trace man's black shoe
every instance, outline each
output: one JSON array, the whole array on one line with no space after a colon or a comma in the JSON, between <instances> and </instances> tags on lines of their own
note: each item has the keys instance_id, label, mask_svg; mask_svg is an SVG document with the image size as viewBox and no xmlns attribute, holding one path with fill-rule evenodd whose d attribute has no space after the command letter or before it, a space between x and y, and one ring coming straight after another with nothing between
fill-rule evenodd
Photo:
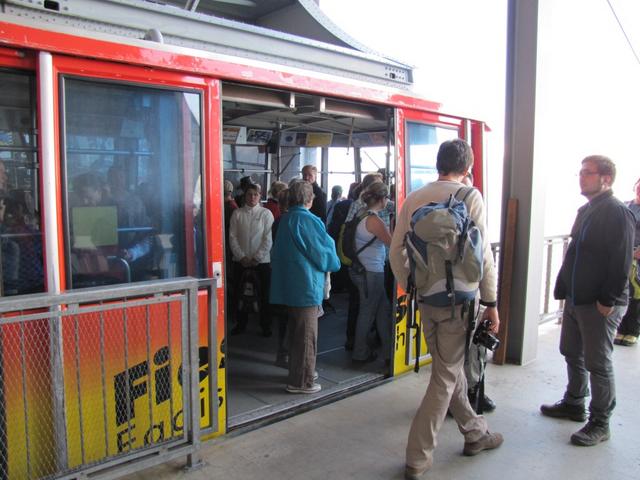
<instances>
[{"instance_id":1,"label":"man's black shoe","mask_svg":"<svg viewBox=\"0 0 640 480\"><path fill-rule=\"evenodd\" d=\"M540 407L541 412L543 415L555 418L566 418L578 422L584 422L587 418L587 414L583 405L575 405L567 404L563 399L552 405L545 404Z\"/></svg>"},{"instance_id":2,"label":"man's black shoe","mask_svg":"<svg viewBox=\"0 0 640 480\"><path fill-rule=\"evenodd\" d=\"M571 436L571 443L578 446L592 446L610 439L610 432L608 423L590 419L584 427Z\"/></svg>"},{"instance_id":3,"label":"man's black shoe","mask_svg":"<svg viewBox=\"0 0 640 480\"><path fill-rule=\"evenodd\" d=\"M482 407L484 412L491 412L495 410L496 406L495 402L486 395L484 395L482 399Z\"/></svg>"},{"instance_id":4,"label":"man's black shoe","mask_svg":"<svg viewBox=\"0 0 640 480\"><path fill-rule=\"evenodd\" d=\"M476 408L476 396L477 394L475 390L469 390L468 393L469 402L476 413L480 414L481 413L488 413L494 411L496 408L496 403L485 394L481 400L481 405L477 406L482 408Z\"/></svg>"}]
</instances>

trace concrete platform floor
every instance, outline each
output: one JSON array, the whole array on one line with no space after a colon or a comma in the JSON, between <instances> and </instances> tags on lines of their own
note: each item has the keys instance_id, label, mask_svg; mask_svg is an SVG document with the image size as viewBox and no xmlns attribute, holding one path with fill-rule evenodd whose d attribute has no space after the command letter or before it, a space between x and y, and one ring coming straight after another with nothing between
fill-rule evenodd
<instances>
[{"instance_id":1,"label":"concrete platform floor","mask_svg":"<svg viewBox=\"0 0 640 480\"><path fill-rule=\"evenodd\" d=\"M640 478L640 347L616 347L614 355L618 403L611 423L612 439L595 447L574 447L569 442L570 435L582 426L578 423L541 417L538 405L561 399L566 379L564 362L557 349L560 326L553 324L540 328L538 360L527 366L489 366L487 392L497 403L499 409L488 415L490 429L504 433L505 443L500 449L469 458L461 455L463 440L452 420L448 419L440 432L433 469L425 475L424 479L481 479L498 478L508 480L563 479L609 479L631 480ZM207 465L200 470L188 473L182 471L180 461L146 470L127 479L241 480L354 479L370 480L403 478L404 452L409 425L427 384L430 368L426 367L418 374L411 373L368 391L248 433L227 436L204 444L201 453Z\"/></svg>"}]
</instances>

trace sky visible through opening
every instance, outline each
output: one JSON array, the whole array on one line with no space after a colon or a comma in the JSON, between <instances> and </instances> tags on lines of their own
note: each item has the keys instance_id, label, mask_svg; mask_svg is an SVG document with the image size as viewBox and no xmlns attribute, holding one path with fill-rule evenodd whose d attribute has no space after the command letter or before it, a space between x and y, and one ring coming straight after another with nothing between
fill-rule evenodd
<instances>
[{"instance_id":1,"label":"sky visible through opening","mask_svg":"<svg viewBox=\"0 0 640 480\"><path fill-rule=\"evenodd\" d=\"M640 0L539 0L538 62L535 161L542 166L547 213L545 217L545 235L568 233L577 208L586 201L579 193L577 173L581 159L590 154L603 154L611 157L618 166L618 177L613 190L621 200L632 199L632 186L640 176L640 160L637 149L638 126L637 113L640 109ZM504 126L507 0L397 0L390 2L379 0L320 0L320 7L329 18L355 39L386 56L415 66L414 91L429 99L442 103L444 112L474 117L486 121L493 131L488 137L488 164L489 182L486 194L490 207L489 223L492 241L498 241L501 196Z\"/></svg>"}]
</instances>

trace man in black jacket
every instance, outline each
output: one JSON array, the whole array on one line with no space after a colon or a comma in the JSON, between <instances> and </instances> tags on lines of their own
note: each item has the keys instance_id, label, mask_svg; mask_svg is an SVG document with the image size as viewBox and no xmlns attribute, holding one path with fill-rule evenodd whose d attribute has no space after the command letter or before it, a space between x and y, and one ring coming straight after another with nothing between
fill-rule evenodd
<instances>
[{"instance_id":1,"label":"man in black jacket","mask_svg":"<svg viewBox=\"0 0 640 480\"><path fill-rule=\"evenodd\" d=\"M586 398L589 394L589 377L591 390L591 401L589 407L589 419L585 426L571 436L571 444L582 446L591 446L610 439L609 420L616 403L612 358L613 341L617 327L626 309L628 298L628 274L630 269L635 231L634 217L625 205L614 197L611 189L616 173L615 164L605 156L595 155L584 158L579 175L581 192L589 202L579 209L571 233L571 242L557 278L554 293L555 298L566 300L564 309L560 342L560 351L567 362L568 382L563 399L552 405L541 405L541 413L547 416L583 422L587 417L584 407Z\"/></svg>"},{"instance_id":2,"label":"man in black jacket","mask_svg":"<svg viewBox=\"0 0 640 480\"><path fill-rule=\"evenodd\" d=\"M317 168L312 165L305 165L302 169L302 179L312 184L314 197L313 203L309 211L314 214L322 220L326 224L327 211L326 213L327 205L327 195L318 185L316 181L317 175Z\"/></svg>"}]
</instances>

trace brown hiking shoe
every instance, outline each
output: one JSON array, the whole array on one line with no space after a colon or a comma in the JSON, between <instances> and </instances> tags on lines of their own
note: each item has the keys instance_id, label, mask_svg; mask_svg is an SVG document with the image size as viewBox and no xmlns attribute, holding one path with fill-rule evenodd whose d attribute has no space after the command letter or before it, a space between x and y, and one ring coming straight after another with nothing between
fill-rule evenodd
<instances>
[{"instance_id":1,"label":"brown hiking shoe","mask_svg":"<svg viewBox=\"0 0 640 480\"><path fill-rule=\"evenodd\" d=\"M584 422L587 418L587 414L583 405L572 405L567 403L563 400L561 400L552 405L545 404L540 407L541 412L543 415L555 418L566 418L578 422Z\"/></svg>"},{"instance_id":2,"label":"brown hiking shoe","mask_svg":"<svg viewBox=\"0 0 640 480\"><path fill-rule=\"evenodd\" d=\"M476 442L465 442L463 452L464 455L469 456L473 456L478 454L483 451L498 448L503 442L503 436L499 433L494 433L488 432Z\"/></svg>"},{"instance_id":3,"label":"brown hiking shoe","mask_svg":"<svg viewBox=\"0 0 640 480\"><path fill-rule=\"evenodd\" d=\"M405 468L405 477L404 475L405 480L420 480L425 473L431 466L426 466L422 468L413 467L406 465Z\"/></svg>"}]
</instances>

